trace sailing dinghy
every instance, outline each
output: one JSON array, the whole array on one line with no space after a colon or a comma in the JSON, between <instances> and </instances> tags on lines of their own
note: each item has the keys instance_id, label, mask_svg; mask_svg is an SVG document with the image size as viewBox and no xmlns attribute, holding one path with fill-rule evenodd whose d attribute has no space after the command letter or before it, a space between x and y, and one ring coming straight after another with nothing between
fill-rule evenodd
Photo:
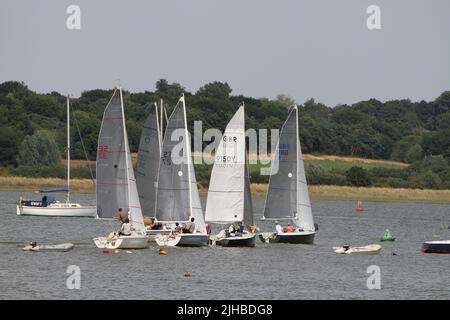
<instances>
[{"instance_id":1,"label":"sailing dinghy","mask_svg":"<svg viewBox=\"0 0 450 320\"><path fill-rule=\"evenodd\" d=\"M230 233L226 229L221 231L216 235L211 237L212 243L216 245L227 247L254 247L256 234L245 230L250 228L254 224L253 217L253 209L250 188L249 174L246 153L245 120L245 112L243 103L228 124L217 149L211 175L207 199L205 218L206 222L221 224L234 224L243 225L243 230L236 230Z\"/></svg>"},{"instance_id":2,"label":"sailing dinghy","mask_svg":"<svg viewBox=\"0 0 450 320\"><path fill-rule=\"evenodd\" d=\"M296 105L291 110L286 121L282 126L279 138L274 155L272 159L271 174L269 180L269 188L267 193L263 215L263 220L283 221L283 220L292 221L295 228L293 232L265 233L259 234L260 241L272 243L312 244L317 230L316 224L314 224L304 167L303 158L299 139L298 120L298 110Z\"/></svg>"},{"instance_id":3,"label":"sailing dinghy","mask_svg":"<svg viewBox=\"0 0 450 320\"><path fill-rule=\"evenodd\" d=\"M71 169L70 162L70 103L68 96L66 105L67 109L67 185L62 188L56 188L37 191L40 193L45 194L40 201L30 200L24 200L20 197L16 210L17 215L23 216L27 215L32 216L72 217L94 217L96 212L96 207L94 206L83 205L75 202L70 202L70 173ZM57 201L51 196L46 194L53 193L60 193L62 192L66 193L66 202L61 202Z\"/></svg>"},{"instance_id":4,"label":"sailing dinghy","mask_svg":"<svg viewBox=\"0 0 450 320\"><path fill-rule=\"evenodd\" d=\"M115 91L104 112L102 123L99 135L97 155L97 167L96 171L97 175L97 217L101 219L111 219L120 207L128 213L132 231L131 235L127 236L113 232L107 237L99 237L94 239L94 242L98 248L115 249L140 249L148 247L148 238L146 234L132 165L131 156L126 129L123 104L122 88L118 87Z\"/></svg>"},{"instance_id":5,"label":"sailing dinghy","mask_svg":"<svg viewBox=\"0 0 450 320\"><path fill-rule=\"evenodd\" d=\"M204 246L208 245L208 236L206 230L204 218L199 195L191 153L190 138L187 125L185 100L183 95L179 100L168 120L163 142L161 156L159 163L158 179L156 191L156 207L155 216L157 223L162 226L162 230L151 230L156 232L155 240L159 246ZM194 217L195 229L193 233L181 233L173 231L177 222L181 225L188 222Z\"/></svg>"}]
</instances>

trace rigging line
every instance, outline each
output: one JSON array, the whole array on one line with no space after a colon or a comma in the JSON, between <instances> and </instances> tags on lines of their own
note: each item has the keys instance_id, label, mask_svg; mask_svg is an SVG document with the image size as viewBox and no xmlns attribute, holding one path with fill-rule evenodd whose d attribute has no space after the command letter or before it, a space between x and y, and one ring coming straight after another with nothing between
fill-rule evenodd
<instances>
[{"instance_id":1,"label":"rigging line","mask_svg":"<svg viewBox=\"0 0 450 320\"><path fill-rule=\"evenodd\" d=\"M70 105L70 108L72 112L72 114L77 130L80 140L83 150L85 156L87 161L88 161L88 165L91 177L91 179L94 185L95 185L95 180L92 169L91 164L91 162L87 154L87 153L84 142L82 138L80 130L76 116L72 105Z\"/></svg>"}]
</instances>

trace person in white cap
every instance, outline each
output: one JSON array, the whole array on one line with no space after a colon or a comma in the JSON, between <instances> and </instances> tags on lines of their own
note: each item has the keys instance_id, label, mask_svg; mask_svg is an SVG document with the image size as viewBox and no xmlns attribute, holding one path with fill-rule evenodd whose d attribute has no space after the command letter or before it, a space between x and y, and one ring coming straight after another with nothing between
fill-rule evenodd
<instances>
[{"instance_id":1,"label":"person in white cap","mask_svg":"<svg viewBox=\"0 0 450 320\"><path fill-rule=\"evenodd\" d=\"M275 225L276 233L279 234L283 233L283 229L279 222L277 221L275 221Z\"/></svg>"}]
</instances>

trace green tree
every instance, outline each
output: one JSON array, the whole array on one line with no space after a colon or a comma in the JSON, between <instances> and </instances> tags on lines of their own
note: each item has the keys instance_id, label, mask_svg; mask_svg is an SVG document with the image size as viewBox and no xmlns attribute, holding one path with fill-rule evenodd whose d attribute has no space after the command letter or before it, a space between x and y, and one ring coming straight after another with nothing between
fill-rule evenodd
<instances>
[{"instance_id":1,"label":"green tree","mask_svg":"<svg viewBox=\"0 0 450 320\"><path fill-rule=\"evenodd\" d=\"M209 83L205 85L198 90L196 94L199 95L206 97L221 99L229 99L229 97L232 91L231 87L226 83L219 82L215 81L216 82Z\"/></svg>"},{"instance_id":2,"label":"green tree","mask_svg":"<svg viewBox=\"0 0 450 320\"><path fill-rule=\"evenodd\" d=\"M46 131L41 130L30 136L26 136L21 145L20 144L19 156L18 161L20 165L27 166L51 166L59 164L60 158L60 154L56 143L53 137Z\"/></svg>"},{"instance_id":3,"label":"green tree","mask_svg":"<svg viewBox=\"0 0 450 320\"><path fill-rule=\"evenodd\" d=\"M369 186L371 183L369 175L367 170L361 167L357 166L353 166L348 170L346 174L347 180L348 183L353 186Z\"/></svg>"},{"instance_id":4,"label":"green tree","mask_svg":"<svg viewBox=\"0 0 450 320\"><path fill-rule=\"evenodd\" d=\"M414 162L419 161L422 159L423 153L422 147L418 144L415 144L415 145L408 149L405 154L404 157L405 162L409 163L413 163Z\"/></svg>"}]
</instances>

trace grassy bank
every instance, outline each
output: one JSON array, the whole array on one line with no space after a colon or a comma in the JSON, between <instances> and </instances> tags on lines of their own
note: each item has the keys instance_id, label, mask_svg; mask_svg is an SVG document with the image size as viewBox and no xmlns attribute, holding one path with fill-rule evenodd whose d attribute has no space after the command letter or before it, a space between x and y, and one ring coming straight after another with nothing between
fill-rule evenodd
<instances>
[{"instance_id":1,"label":"grassy bank","mask_svg":"<svg viewBox=\"0 0 450 320\"><path fill-rule=\"evenodd\" d=\"M329 200L376 201L399 202L420 202L433 203L450 204L450 190L433 190L411 189L400 189L369 187L326 186L325 186L309 186L310 197L314 200ZM0 191L22 191L27 192L45 188L60 187L65 185L65 180L61 179L45 178L2 177L0 177ZM87 179L73 179L71 182L72 192L79 193L95 193L95 188L92 181ZM253 196L259 198L265 197L267 190L267 184L252 184L251 188ZM204 188L200 188L200 195L205 196L208 191Z\"/></svg>"}]
</instances>

